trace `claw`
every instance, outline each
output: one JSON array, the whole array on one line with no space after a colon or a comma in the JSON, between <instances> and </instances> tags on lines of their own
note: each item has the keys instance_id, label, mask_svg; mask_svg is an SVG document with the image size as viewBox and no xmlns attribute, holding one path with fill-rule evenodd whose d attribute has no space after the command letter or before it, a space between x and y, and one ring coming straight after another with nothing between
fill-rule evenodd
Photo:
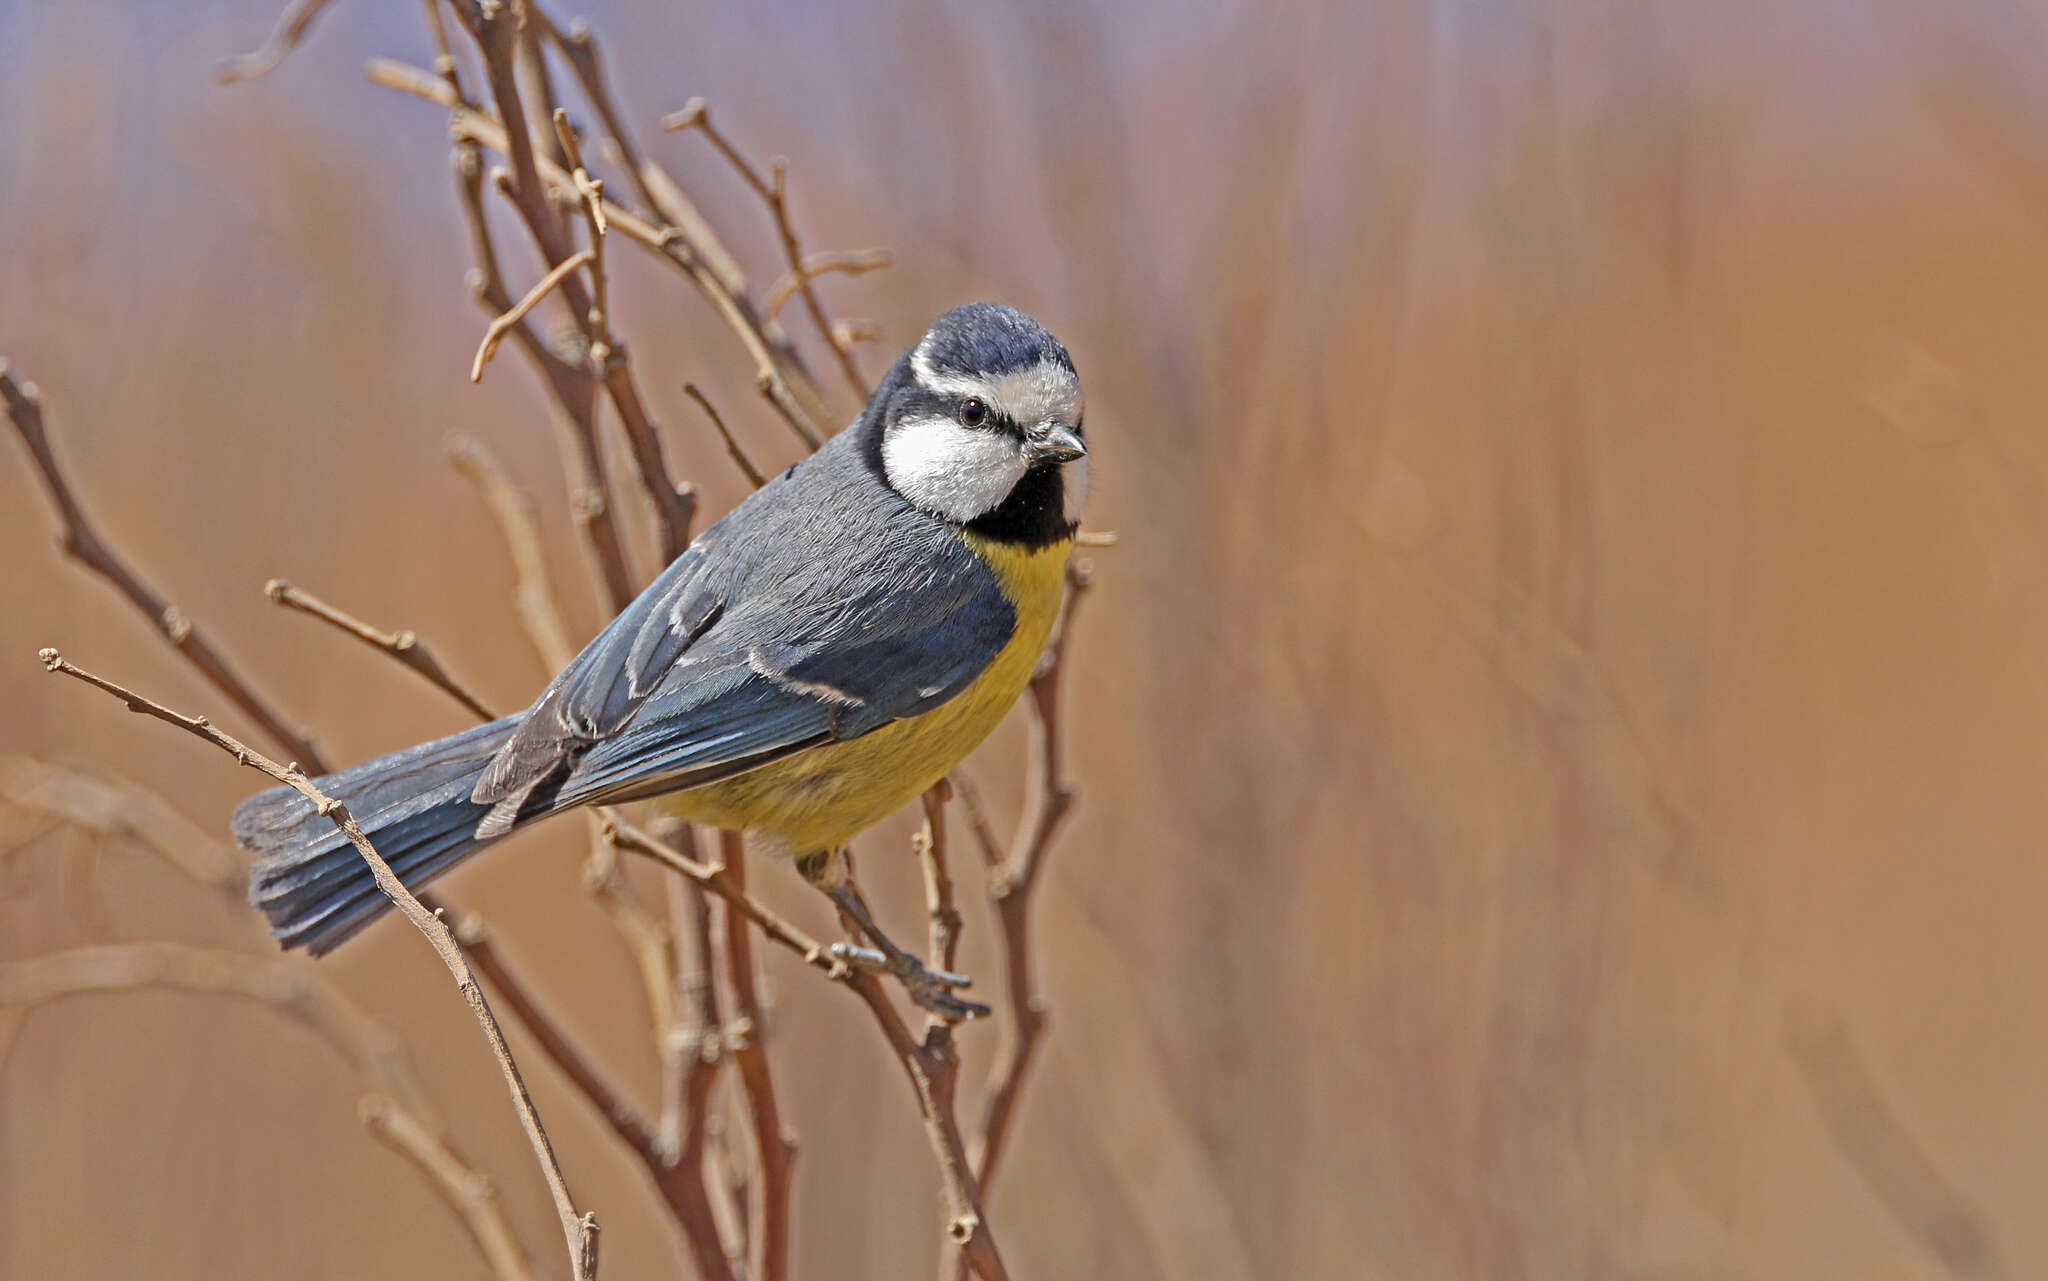
<instances>
[{"instance_id":1,"label":"claw","mask_svg":"<svg viewBox=\"0 0 2048 1281\"><path fill-rule=\"evenodd\" d=\"M834 943L826 950L832 958L850 966L896 977L916 1005L949 1021L969 1020L990 1015L990 1006L954 995L951 989L971 986L970 976L929 968L921 960L898 947L879 929L856 892L846 883L825 891L844 914L877 946L870 948L847 942Z\"/></svg>"}]
</instances>

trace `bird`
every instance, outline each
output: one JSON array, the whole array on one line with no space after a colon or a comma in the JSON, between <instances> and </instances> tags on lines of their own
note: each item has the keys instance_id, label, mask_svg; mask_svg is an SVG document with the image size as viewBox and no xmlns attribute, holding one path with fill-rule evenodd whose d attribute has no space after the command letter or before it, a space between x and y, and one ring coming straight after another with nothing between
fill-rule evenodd
<instances>
[{"instance_id":1,"label":"bird","mask_svg":"<svg viewBox=\"0 0 2048 1281\"><path fill-rule=\"evenodd\" d=\"M1083 389L1067 349L1039 322L1005 304L977 301L947 310L893 364L853 423L710 525L568 663L525 711L317 778L317 789L344 802L392 870L415 891L506 836L568 809L662 797L668 811L706 826L750 832L836 902L920 1004L954 1015L985 1009L951 995L967 978L927 968L879 930L846 877L843 852L855 836L936 783L991 732L1031 680L1060 610L1068 559L1088 492ZM245 799L230 820L236 842L254 852L249 895L282 946L327 954L391 908L357 852L300 792L279 786Z\"/></svg>"}]
</instances>

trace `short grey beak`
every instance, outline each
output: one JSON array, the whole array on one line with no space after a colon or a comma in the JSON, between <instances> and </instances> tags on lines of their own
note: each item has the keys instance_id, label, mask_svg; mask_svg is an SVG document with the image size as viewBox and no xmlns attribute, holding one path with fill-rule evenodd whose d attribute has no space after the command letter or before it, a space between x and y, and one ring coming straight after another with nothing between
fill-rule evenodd
<instances>
[{"instance_id":1,"label":"short grey beak","mask_svg":"<svg viewBox=\"0 0 2048 1281\"><path fill-rule=\"evenodd\" d=\"M1075 431L1062 424L1030 433L1025 443L1024 452L1027 459L1032 465L1062 464L1082 458L1088 453L1085 443Z\"/></svg>"}]
</instances>

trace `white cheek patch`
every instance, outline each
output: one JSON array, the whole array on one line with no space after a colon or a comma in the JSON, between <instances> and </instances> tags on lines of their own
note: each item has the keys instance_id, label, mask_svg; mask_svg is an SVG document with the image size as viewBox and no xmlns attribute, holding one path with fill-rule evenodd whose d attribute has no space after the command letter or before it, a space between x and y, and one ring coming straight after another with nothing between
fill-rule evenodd
<instances>
[{"instance_id":1,"label":"white cheek patch","mask_svg":"<svg viewBox=\"0 0 2048 1281\"><path fill-rule=\"evenodd\" d=\"M911 503L952 522L964 524L997 508L1023 478L1028 467L1014 438L1000 431L968 429L947 416L919 416L902 419L886 433L882 446L882 461L890 485Z\"/></svg>"},{"instance_id":2,"label":"white cheek patch","mask_svg":"<svg viewBox=\"0 0 2048 1281\"><path fill-rule=\"evenodd\" d=\"M1089 459L1085 456L1061 466L1064 517L1070 526L1078 526L1084 511L1089 487Z\"/></svg>"}]
</instances>

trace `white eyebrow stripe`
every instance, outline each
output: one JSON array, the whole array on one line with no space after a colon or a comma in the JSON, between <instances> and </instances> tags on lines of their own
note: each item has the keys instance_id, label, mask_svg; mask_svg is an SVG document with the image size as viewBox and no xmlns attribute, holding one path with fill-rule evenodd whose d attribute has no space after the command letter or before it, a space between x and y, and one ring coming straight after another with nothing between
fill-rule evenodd
<instances>
[{"instance_id":1,"label":"white eyebrow stripe","mask_svg":"<svg viewBox=\"0 0 2048 1281\"><path fill-rule=\"evenodd\" d=\"M1045 358L1033 366L989 377L956 374L937 370L927 352L932 338L928 335L912 353L912 370L919 382L927 389L942 394L985 399L1013 422L1025 427L1052 419L1072 427L1079 425L1085 406L1077 377L1058 362Z\"/></svg>"},{"instance_id":2,"label":"white eyebrow stripe","mask_svg":"<svg viewBox=\"0 0 2048 1281\"><path fill-rule=\"evenodd\" d=\"M980 378L939 372L931 362L928 351L931 339L928 335L917 347L912 358L913 372L920 383L929 390L943 394L962 396L985 396L987 389Z\"/></svg>"}]
</instances>

